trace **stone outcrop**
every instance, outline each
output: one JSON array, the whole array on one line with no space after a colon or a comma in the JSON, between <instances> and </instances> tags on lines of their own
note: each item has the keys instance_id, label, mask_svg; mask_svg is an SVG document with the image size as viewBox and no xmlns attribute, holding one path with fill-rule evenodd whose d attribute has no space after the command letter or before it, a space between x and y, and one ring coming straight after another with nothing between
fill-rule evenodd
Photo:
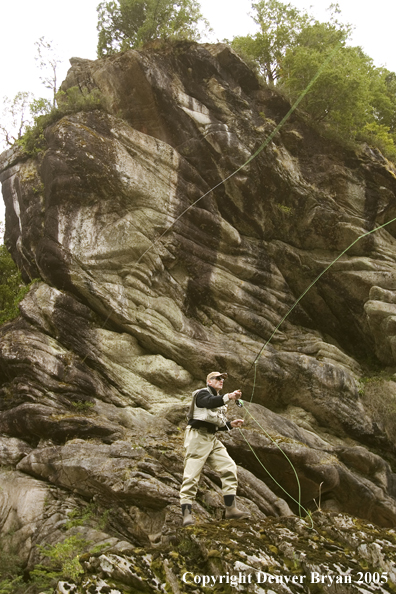
<instances>
[{"instance_id":1,"label":"stone outcrop","mask_svg":"<svg viewBox=\"0 0 396 594\"><path fill-rule=\"evenodd\" d=\"M386 591L395 584L396 462L395 438L396 276L395 223L360 239L334 263L288 314L299 296L353 242L396 216L396 173L394 167L368 146L356 151L319 135L295 112L267 146L246 164L290 108L286 100L260 84L242 60L225 45L157 44L141 52L131 50L100 61L74 59L62 89L77 87L84 93L99 89L107 109L69 114L45 129L46 148L33 158L16 149L0 156L0 176L6 208L6 242L31 289L20 305L20 317L0 327L0 473L1 541L6 550L19 549L28 572L41 560L37 545L54 544L81 533L92 545L103 545L103 553L84 552L82 586L59 582L57 592L163 592L200 591L200 585L182 582L183 573L219 575L262 572L286 575L353 574L355 582L336 590L328 580L320 586L329 592ZM223 524L220 479L208 468L204 470L195 508L199 526L182 532L177 498L183 471L183 435L191 394L213 368L230 373L226 390L243 389L245 410L230 406L230 418L245 416L245 429L222 436L225 444L239 466L239 505L251 513L251 523ZM313 584L242 584L248 591L309 592ZM357 584L359 570L387 576L386 582Z\"/></svg>"}]
</instances>

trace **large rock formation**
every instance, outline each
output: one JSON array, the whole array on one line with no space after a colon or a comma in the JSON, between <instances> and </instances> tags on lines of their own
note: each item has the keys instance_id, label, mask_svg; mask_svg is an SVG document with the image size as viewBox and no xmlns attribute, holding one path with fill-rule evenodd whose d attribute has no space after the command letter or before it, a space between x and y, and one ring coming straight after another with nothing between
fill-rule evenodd
<instances>
[{"instance_id":1,"label":"large rock formation","mask_svg":"<svg viewBox=\"0 0 396 594\"><path fill-rule=\"evenodd\" d=\"M356 242L311 288L264 347L271 334L306 288L356 239L396 216L396 171L379 153L367 147L357 151L320 136L301 116L293 114L263 150L247 163L291 106L276 93L260 85L251 71L227 46L178 43L124 53L99 61L74 59L62 89L77 87L84 93L100 89L107 109L65 115L45 131L46 148L32 159L16 149L1 155L0 167L6 211L6 242L26 281L37 280L20 306L21 317L0 327L0 473L1 541L6 550L17 549L28 571L40 560L39 544L54 544L81 533L90 543L106 545L105 552L83 556L84 584L71 590L83 592L161 592L200 591L201 585L190 576L266 572L273 575L355 574L339 591L391 591L396 581L394 526L396 522L395 378L396 338L396 222ZM252 512L251 526L222 524L222 500L218 477L209 468L204 471L195 510L201 524L182 533L177 491L182 478L185 413L192 393L213 368L230 373L227 390L242 388L245 400L245 430L224 435L224 442L239 466L241 506ZM273 592L313 592L307 581L270 585ZM252 583L239 586L253 592L267 591L256 576ZM362 568L373 576L387 574L380 582L358 577ZM325 580L324 591L337 591ZM58 592L71 591L60 582ZM231 418L241 414L231 407Z\"/></svg>"}]
</instances>

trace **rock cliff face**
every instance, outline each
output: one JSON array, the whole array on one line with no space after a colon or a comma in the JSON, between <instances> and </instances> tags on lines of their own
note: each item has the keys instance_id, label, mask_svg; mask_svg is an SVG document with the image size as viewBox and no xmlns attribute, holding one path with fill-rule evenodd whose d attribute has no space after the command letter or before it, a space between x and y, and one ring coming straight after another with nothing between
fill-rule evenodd
<instances>
[{"instance_id":1,"label":"rock cliff face","mask_svg":"<svg viewBox=\"0 0 396 594\"><path fill-rule=\"evenodd\" d=\"M294 114L258 157L242 168L291 107L273 91L261 87L252 72L227 46L182 43L126 52L100 61L74 59L62 89L78 86L82 92L100 89L108 109L65 116L45 131L46 147L36 158L28 158L15 149L0 156L0 167L6 211L6 241L27 282L38 278L20 306L21 317L0 327L0 472L1 542L6 551L16 547L29 571L41 558L37 544L55 544L80 533L93 544L106 544L105 552L83 556L84 577L75 592L199 592L204 584L194 575L254 574L255 579L237 588L253 592L314 592L312 583L263 583L256 572L280 575L353 574L355 582L337 589L327 580L319 586L328 592L392 591L396 583L395 549L396 497L396 383L396 222L358 241L320 279L293 310L258 357L263 346L299 296L327 266L357 238L396 216L396 173L392 166L368 147L358 152L322 137ZM223 523L220 483L215 473L205 468L196 505L198 527L182 530L177 498L182 475L184 418L192 393L211 370L228 371L227 391L242 388L245 401L245 430L224 435L223 441L239 466L241 507L251 511L252 522ZM357 582L361 571L386 573L389 583ZM228 592L232 585L216 583L217 592ZM294 464L301 486L300 496L295 474L284 454ZM70 591L68 584L58 584L58 592ZM230 406L230 419L242 414ZM299 519L299 498L305 511Z\"/></svg>"}]
</instances>

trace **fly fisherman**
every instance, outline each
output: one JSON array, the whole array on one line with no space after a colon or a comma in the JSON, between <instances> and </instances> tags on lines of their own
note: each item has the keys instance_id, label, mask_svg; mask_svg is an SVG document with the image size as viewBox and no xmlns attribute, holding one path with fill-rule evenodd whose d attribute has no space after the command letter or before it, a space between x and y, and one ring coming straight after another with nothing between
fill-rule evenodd
<instances>
[{"instance_id":1,"label":"fly fisherman","mask_svg":"<svg viewBox=\"0 0 396 594\"><path fill-rule=\"evenodd\" d=\"M237 390L223 396L219 394L227 377L227 373L211 372L207 377L207 387L194 392L191 406L189 411L184 446L186 451L185 456L183 481L180 492L183 526L195 524L191 511L192 504L195 499L201 472L206 461L216 471L220 474L223 495L226 508L225 519L235 519L247 517L247 514L237 509L235 499L237 488L237 476L236 465L229 455L225 447L216 437L217 431L226 431L236 427L241 427L244 422L241 418L228 422L225 416L229 400L238 400L241 396L241 391Z\"/></svg>"}]
</instances>

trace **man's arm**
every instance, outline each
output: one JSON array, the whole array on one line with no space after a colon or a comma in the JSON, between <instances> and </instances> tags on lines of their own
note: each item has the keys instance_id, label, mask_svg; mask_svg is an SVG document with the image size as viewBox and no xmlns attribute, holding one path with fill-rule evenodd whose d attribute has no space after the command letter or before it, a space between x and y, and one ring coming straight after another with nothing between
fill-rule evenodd
<instances>
[{"instance_id":1,"label":"man's arm","mask_svg":"<svg viewBox=\"0 0 396 594\"><path fill-rule=\"evenodd\" d=\"M223 396L217 395L212 394L208 389L204 388L197 394L196 399L196 404L198 408L207 408L209 409L218 408L224 405Z\"/></svg>"},{"instance_id":2,"label":"man's arm","mask_svg":"<svg viewBox=\"0 0 396 594\"><path fill-rule=\"evenodd\" d=\"M241 397L242 394L240 390L235 390L234 392L225 394L224 396L212 394L206 387L197 393L196 400L196 404L198 408L209 408L207 409L217 408L222 406L231 400L236 400Z\"/></svg>"}]
</instances>

